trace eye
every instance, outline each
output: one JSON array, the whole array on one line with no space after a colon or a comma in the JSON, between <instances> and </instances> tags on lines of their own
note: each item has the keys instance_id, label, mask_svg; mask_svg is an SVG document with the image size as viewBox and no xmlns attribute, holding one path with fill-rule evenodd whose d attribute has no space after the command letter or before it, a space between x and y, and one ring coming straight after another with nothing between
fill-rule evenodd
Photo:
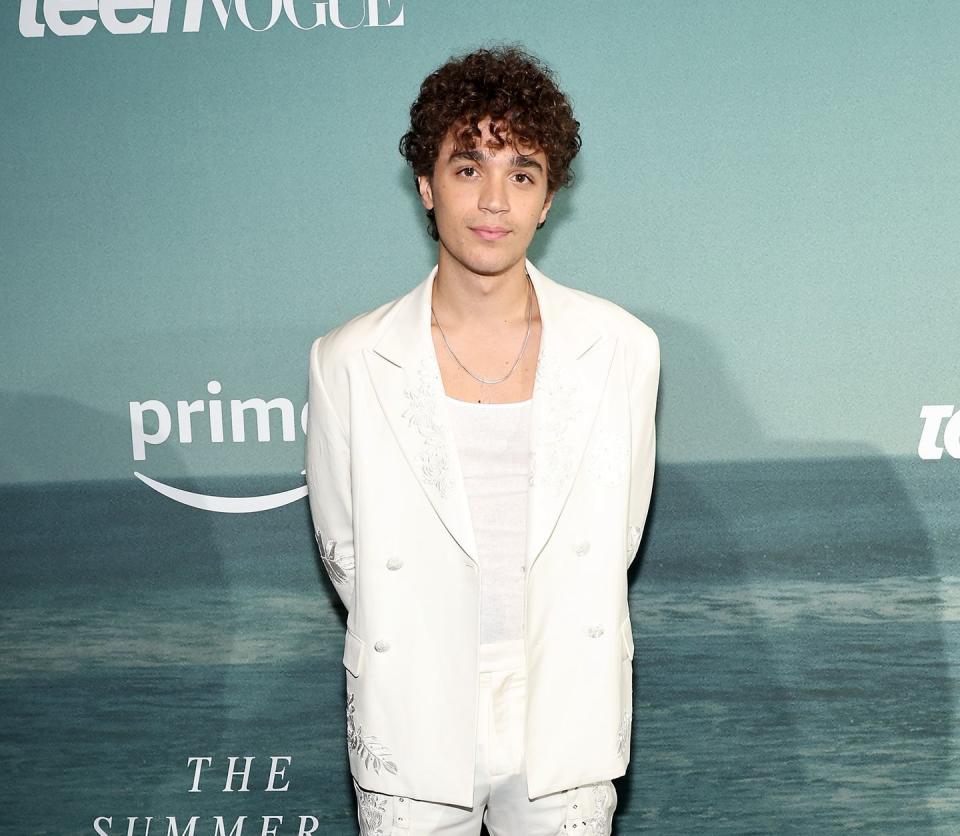
<instances>
[{"instance_id":1,"label":"eye","mask_svg":"<svg viewBox=\"0 0 960 836\"><path fill-rule=\"evenodd\" d=\"M465 173L463 172L475 172L475 168L471 166L469 166L458 170L457 174L460 175Z\"/></svg>"},{"instance_id":2,"label":"eye","mask_svg":"<svg viewBox=\"0 0 960 836\"><path fill-rule=\"evenodd\" d=\"M528 183L532 183L534 182L529 175L523 172L518 172L516 176L524 178L521 182Z\"/></svg>"}]
</instances>

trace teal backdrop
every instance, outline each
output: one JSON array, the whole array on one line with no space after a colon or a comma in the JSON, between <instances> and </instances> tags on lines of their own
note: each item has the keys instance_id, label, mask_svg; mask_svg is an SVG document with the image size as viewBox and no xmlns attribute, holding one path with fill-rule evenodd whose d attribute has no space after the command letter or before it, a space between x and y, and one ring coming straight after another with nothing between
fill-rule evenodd
<instances>
[{"instance_id":1,"label":"teal backdrop","mask_svg":"<svg viewBox=\"0 0 960 836\"><path fill-rule=\"evenodd\" d=\"M309 343L335 325L405 292L427 275L437 255L398 144L421 79L451 55L493 43L520 43L553 67L583 127L574 187L561 193L529 256L551 278L614 300L657 330L663 352L657 481L652 513L629 587L637 648L633 754L614 825L618 834L960 833L960 565L960 435L957 327L960 266L960 18L955 2L733 2L308 0L10 0L0 12L0 347L1 751L0 833L180 835L196 815L194 836L215 835L217 815L240 836L275 826L277 836L356 833L344 738L341 608L318 564L303 493L301 420ZM247 791L225 792L229 757L253 757ZM236 514L189 506L151 489L147 481L192 503L249 512ZM212 758L194 793L192 757ZM287 769L268 792L271 756Z\"/></svg>"}]
</instances>

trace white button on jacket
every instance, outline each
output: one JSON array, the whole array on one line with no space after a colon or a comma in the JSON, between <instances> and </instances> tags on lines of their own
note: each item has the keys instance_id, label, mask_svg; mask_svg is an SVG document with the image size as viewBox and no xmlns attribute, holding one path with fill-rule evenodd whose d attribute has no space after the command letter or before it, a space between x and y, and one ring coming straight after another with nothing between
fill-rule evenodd
<instances>
[{"instance_id":1,"label":"white button on jacket","mask_svg":"<svg viewBox=\"0 0 960 836\"><path fill-rule=\"evenodd\" d=\"M363 788L393 795L465 806L472 805L477 716L480 571L464 572L464 564L479 569L467 498L431 335L430 304L436 268L407 294L338 326L316 341L311 349L306 467L310 507L323 563L348 612L343 658L347 692L347 743L352 774ZM525 636L528 679L525 750L529 798L623 775L630 757L633 639L627 603L626 571L635 556L649 505L654 469L654 416L659 374L659 344L652 329L611 301L552 281L527 260L542 319L542 336L531 409L530 472L525 563ZM383 572L385 561L402 561L403 572ZM583 629L607 623L620 629Z\"/></svg>"}]
</instances>

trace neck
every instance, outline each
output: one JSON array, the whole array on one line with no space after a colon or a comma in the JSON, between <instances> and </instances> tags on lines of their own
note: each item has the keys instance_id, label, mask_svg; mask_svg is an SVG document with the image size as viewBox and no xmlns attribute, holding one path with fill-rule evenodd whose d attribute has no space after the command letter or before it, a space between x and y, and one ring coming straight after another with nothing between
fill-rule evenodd
<instances>
[{"instance_id":1,"label":"neck","mask_svg":"<svg viewBox=\"0 0 960 836\"><path fill-rule=\"evenodd\" d=\"M445 252L442 248L433 287L432 303L434 312L445 330L452 331L462 325L495 327L526 320L528 309L528 298L533 295L527 277L524 259L502 272L494 274L475 274L451 257L444 258ZM535 299L529 299L535 312Z\"/></svg>"}]
</instances>

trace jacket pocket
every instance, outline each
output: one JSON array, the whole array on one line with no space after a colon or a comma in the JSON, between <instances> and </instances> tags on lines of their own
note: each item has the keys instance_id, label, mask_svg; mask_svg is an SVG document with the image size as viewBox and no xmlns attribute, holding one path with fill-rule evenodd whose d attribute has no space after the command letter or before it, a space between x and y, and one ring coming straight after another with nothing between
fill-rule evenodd
<instances>
[{"instance_id":1,"label":"jacket pocket","mask_svg":"<svg viewBox=\"0 0 960 836\"><path fill-rule=\"evenodd\" d=\"M634 655L634 642L630 617L628 616L621 622L621 634L623 650L623 660L633 659Z\"/></svg>"},{"instance_id":2,"label":"jacket pocket","mask_svg":"<svg viewBox=\"0 0 960 836\"><path fill-rule=\"evenodd\" d=\"M365 649L365 642L347 627L345 638L343 660L344 667L355 677L360 677L362 670L362 666Z\"/></svg>"}]
</instances>

